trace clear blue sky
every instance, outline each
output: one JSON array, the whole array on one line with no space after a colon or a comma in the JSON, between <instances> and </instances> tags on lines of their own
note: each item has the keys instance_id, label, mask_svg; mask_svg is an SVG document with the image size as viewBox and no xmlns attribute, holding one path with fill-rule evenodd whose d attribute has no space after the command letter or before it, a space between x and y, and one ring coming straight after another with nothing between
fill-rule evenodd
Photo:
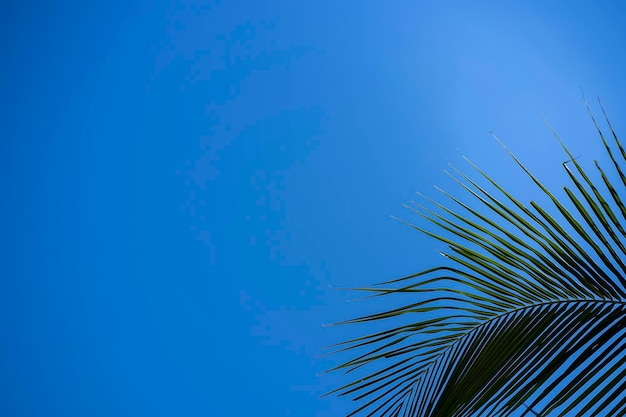
<instances>
[{"instance_id":1,"label":"clear blue sky","mask_svg":"<svg viewBox=\"0 0 626 417\"><path fill-rule=\"evenodd\" d=\"M106 2L5 2L0 8L2 31L0 75L0 155L2 260L0 270L0 414L4 416L268 416L327 417L344 415L352 406L348 400L317 397L346 379L339 375L315 376L339 359L317 359L323 346L368 330L357 328L324 328L320 325L386 307L382 303L344 303L352 294L328 290L328 285L360 285L395 277L438 264L441 246L389 218L390 214L418 221L400 206L420 190L435 197L432 184L452 187L441 170L448 159L462 166L457 147L527 201L531 189L487 132L493 129L547 184L561 183L560 162L566 159L538 114L542 110L567 143L588 164L601 153L581 100L581 87L589 98L600 96L619 134L626 135L626 12L620 2L560 1L446 1L350 2L328 1L112 1Z\"/></svg>"}]
</instances>

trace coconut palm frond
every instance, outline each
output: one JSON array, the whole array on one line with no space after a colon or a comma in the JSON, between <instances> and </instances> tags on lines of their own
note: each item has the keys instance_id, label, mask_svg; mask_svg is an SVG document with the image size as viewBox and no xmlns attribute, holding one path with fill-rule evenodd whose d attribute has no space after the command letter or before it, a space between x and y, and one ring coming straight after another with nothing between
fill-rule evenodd
<instances>
[{"instance_id":1,"label":"coconut palm frond","mask_svg":"<svg viewBox=\"0 0 626 417\"><path fill-rule=\"evenodd\" d=\"M559 199L494 136L514 161L536 185L547 204L522 203L466 157L467 161L488 188L452 166L448 173L468 194L471 205L440 189L448 205L425 198L424 205L413 202L407 206L438 231L410 224L415 229L447 245L445 265L369 287L358 288L372 298L398 296L406 304L394 309L338 323L345 324L384 322L395 323L385 330L336 344L333 353L346 352L354 357L334 369L364 375L332 392L353 398L360 405L351 415L386 416L567 416L626 415L626 336L626 200L625 151L602 109L611 134L606 138L590 110L588 110L612 166L604 169L594 160L597 179L584 169L556 135L569 159L562 164L572 184L563 188L566 198Z\"/></svg>"}]
</instances>

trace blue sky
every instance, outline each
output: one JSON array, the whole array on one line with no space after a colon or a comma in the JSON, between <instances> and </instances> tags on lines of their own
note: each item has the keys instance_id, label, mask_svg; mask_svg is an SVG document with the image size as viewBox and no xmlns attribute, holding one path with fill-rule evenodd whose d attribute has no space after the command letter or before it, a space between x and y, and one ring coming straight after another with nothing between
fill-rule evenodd
<instances>
[{"instance_id":1,"label":"blue sky","mask_svg":"<svg viewBox=\"0 0 626 417\"><path fill-rule=\"evenodd\" d=\"M492 129L536 174L555 187L565 180L559 164L566 159L539 115L542 111L576 154L589 162L602 154L580 97L601 97L618 133L625 132L626 58L623 53L626 12L619 2L459 2L340 2L246 1L220 2L127 0L104 2L19 2L2 6L3 62L0 66L0 179L2 183L0 325L0 414L10 416L339 416L353 408L348 400L317 397L347 379L338 374L319 377L320 372L338 363L338 358L317 359L324 346L367 330L358 328L322 328L322 324L385 308L384 303L345 303L355 295L328 289L329 284L353 286L400 276L438 264L441 245L390 219L391 214L417 221L401 206L419 190L435 197L432 184L453 187L441 170L448 160L462 166L458 148L526 201L533 190L488 133Z\"/></svg>"}]
</instances>

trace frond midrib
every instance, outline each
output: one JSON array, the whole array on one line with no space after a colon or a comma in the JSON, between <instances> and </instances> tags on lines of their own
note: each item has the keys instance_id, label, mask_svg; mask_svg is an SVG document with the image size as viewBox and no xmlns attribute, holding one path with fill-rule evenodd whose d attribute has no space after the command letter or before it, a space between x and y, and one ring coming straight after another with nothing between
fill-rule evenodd
<instances>
[{"instance_id":1,"label":"frond midrib","mask_svg":"<svg viewBox=\"0 0 626 417\"><path fill-rule=\"evenodd\" d=\"M443 356L448 350L452 348L461 341L473 333L482 329L492 322L503 319L511 315L516 314L525 310L529 310L539 308L550 305L567 304L608 304L621 305L626 306L626 300L616 299L600 300L602 299L562 299L556 300L545 301L538 303L524 305L518 308L512 309L483 321L471 329L464 333L441 352L438 357ZM438 359L438 358L432 361L434 364Z\"/></svg>"}]
</instances>

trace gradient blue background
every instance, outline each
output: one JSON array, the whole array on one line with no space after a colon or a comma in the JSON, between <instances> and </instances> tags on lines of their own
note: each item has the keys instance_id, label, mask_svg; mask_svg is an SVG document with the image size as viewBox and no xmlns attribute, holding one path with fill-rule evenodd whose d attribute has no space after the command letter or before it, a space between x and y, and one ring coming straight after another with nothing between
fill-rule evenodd
<instances>
[{"instance_id":1,"label":"gradient blue background","mask_svg":"<svg viewBox=\"0 0 626 417\"><path fill-rule=\"evenodd\" d=\"M328 289L328 285L360 285L400 276L438 263L441 245L390 219L390 213L418 222L401 206L417 189L435 197L431 184L453 187L441 171L447 158L461 166L458 147L526 201L532 189L487 132L492 129L550 186L563 181L559 163L566 159L539 115L542 110L563 138L588 165L601 151L581 100L581 87L590 99L599 94L618 132L626 135L626 25L622 2L560 1L422 1L374 2L220 1L123 1L101 2L5 2L0 8L2 32L0 74L1 241L0 288L0 416L341 416L353 407L347 399L317 397L346 379L339 374L317 377L318 373L338 363L339 358L317 359L324 346L368 330L360 328L324 328L320 325L386 307L384 303L345 303L353 294Z\"/></svg>"}]
</instances>

